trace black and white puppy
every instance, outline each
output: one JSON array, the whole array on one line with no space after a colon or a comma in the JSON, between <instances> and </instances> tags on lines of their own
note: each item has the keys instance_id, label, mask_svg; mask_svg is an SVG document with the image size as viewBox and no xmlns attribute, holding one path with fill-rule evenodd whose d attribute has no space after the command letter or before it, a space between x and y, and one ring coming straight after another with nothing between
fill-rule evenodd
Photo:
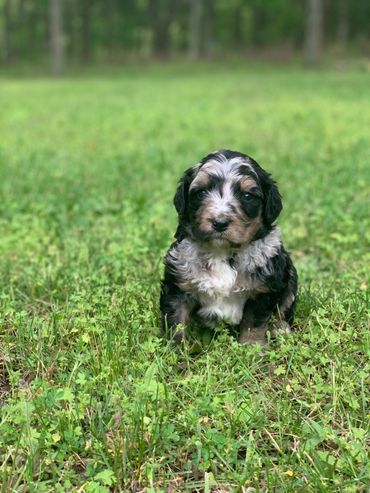
<instances>
[{"instance_id":1,"label":"black and white puppy","mask_svg":"<svg viewBox=\"0 0 370 493\"><path fill-rule=\"evenodd\" d=\"M253 159L244 154L228 150L222 150L208 155L195 166L187 170L179 183L174 200L179 219L179 223L175 236L176 240L171 246L164 260L165 269L160 302L163 334L173 338L175 342L181 342L186 335L183 329L176 328L179 324L185 326L194 320L206 327L213 327L219 319L239 327L239 342L264 344L269 318L276 314L278 330L289 332L293 321L297 287L297 272L280 239L280 231L275 222L282 209L281 197L275 182Z\"/></svg>"}]
</instances>

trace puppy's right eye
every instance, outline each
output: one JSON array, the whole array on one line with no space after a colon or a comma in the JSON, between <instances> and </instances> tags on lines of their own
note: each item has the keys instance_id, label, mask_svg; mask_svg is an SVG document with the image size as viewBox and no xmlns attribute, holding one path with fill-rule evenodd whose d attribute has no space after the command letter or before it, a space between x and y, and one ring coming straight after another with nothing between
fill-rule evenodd
<instances>
[{"instance_id":1,"label":"puppy's right eye","mask_svg":"<svg viewBox=\"0 0 370 493\"><path fill-rule=\"evenodd\" d=\"M196 191L196 196L199 198L201 198L205 196L207 192L208 191L204 190L201 189Z\"/></svg>"}]
</instances>

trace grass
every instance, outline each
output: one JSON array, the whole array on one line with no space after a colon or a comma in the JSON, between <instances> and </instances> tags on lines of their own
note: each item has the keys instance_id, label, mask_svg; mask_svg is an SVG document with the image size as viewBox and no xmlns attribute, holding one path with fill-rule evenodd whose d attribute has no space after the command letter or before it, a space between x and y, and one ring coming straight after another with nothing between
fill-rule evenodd
<instances>
[{"instance_id":1,"label":"grass","mask_svg":"<svg viewBox=\"0 0 370 493\"><path fill-rule=\"evenodd\" d=\"M155 68L75 79L0 79L0 92L0 492L176 492L362 492L369 487L366 441L368 436L369 272L369 154L370 93L369 74L359 72L303 71L295 68L237 67L228 70L214 65L203 69ZM270 343L262 354L256 347L242 346L225 333L195 355L187 345L178 353L159 339L158 298L163 256L172 239L176 221L172 200L176 184L183 170L208 152L223 147L241 150L255 157L278 181L285 203L280 222L285 242L301 276L295 334Z\"/></svg>"}]
</instances>

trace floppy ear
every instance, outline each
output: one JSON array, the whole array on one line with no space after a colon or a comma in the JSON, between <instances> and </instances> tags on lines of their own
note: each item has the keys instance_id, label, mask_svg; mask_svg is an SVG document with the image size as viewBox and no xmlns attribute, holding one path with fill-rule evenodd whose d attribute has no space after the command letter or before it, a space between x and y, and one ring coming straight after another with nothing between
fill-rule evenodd
<instances>
[{"instance_id":1,"label":"floppy ear","mask_svg":"<svg viewBox=\"0 0 370 493\"><path fill-rule=\"evenodd\" d=\"M256 171L259 178L260 182L264 195L264 200L263 217L264 221L267 225L271 225L275 221L279 215L283 207L281 197L277 186L275 182L268 173L261 168L256 162L254 162Z\"/></svg>"},{"instance_id":2,"label":"floppy ear","mask_svg":"<svg viewBox=\"0 0 370 493\"><path fill-rule=\"evenodd\" d=\"M188 168L185 172L178 184L177 190L173 200L173 202L178 213L179 219L179 224L175 236L177 239L181 239L184 237L188 204L189 187L193 179L194 172L194 168Z\"/></svg>"},{"instance_id":3,"label":"floppy ear","mask_svg":"<svg viewBox=\"0 0 370 493\"><path fill-rule=\"evenodd\" d=\"M268 176L269 183L267 189L265 193L265 199L264 216L265 220L268 224L272 224L276 220L280 213L283 207L282 204L281 196L279 192L278 188L275 182Z\"/></svg>"}]
</instances>

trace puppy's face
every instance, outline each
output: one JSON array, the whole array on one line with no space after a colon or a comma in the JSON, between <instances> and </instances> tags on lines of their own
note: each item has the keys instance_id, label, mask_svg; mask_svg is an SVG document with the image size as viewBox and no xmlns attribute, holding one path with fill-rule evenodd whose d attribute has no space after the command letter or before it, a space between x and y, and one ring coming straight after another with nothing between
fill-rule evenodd
<instances>
[{"instance_id":1,"label":"puppy's face","mask_svg":"<svg viewBox=\"0 0 370 493\"><path fill-rule=\"evenodd\" d=\"M270 177L255 161L243 154L230 151L219 151L208 156L201 161L199 165L186 171L179 185L174 201L179 214L179 227L177 233L179 239L187 234L199 241L206 242L214 246L225 246L236 247L250 242L263 227L269 227L279 214L282 208L280 196L277 187Z\"/></svg>"}]
</instances>

